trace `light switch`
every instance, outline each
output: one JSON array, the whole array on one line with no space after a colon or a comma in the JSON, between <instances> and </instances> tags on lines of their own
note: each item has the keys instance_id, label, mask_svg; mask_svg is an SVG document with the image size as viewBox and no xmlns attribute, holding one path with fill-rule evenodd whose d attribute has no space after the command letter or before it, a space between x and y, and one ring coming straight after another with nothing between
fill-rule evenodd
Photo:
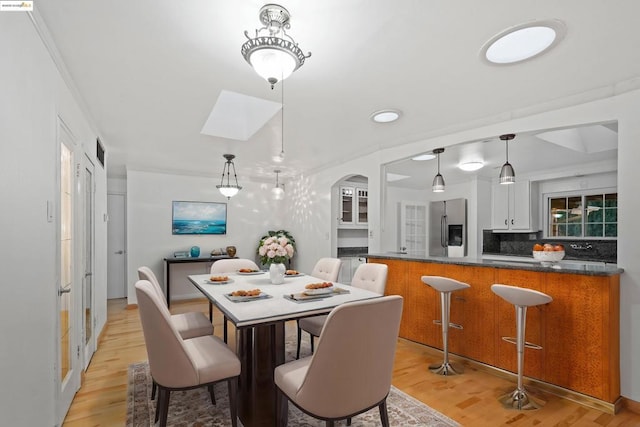
<instances>
[{"instance_id":1,"label":"light switch","mask_svg":"<svg viewBox=\"0 0 640 427\"><path fill-rule=\"evenodd\" d=\"M46 204L47 208L47 222L53 222L54 218L54 205L53 201L47 200Z\"/></svg>"}]
</instances>

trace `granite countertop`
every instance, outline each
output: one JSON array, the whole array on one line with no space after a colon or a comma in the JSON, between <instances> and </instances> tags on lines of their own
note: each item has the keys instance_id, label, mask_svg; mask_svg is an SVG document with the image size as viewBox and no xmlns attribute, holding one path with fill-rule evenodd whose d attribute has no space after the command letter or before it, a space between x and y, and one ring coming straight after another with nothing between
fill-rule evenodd
<instances>
[{"instance_id":1,"label":"granite countertop","mask_svg":"<svg viewBox=\"0 0 640 427\"><path fill-rule=\"evenodd\" d=\"M533 260L515 260L476 258L467 257L461 258L437 257L418 257L413 255L396 253L369 253L365 254L359 254L363 257L373 259L381 259L402 260L433 263L462 265L491 267L505 269L513 269L546 272L600 276L606 276L619 275L625 271L614 264L598 263L563 262L548 265L544 265L539 262Z\"/></svg>"}]
</instances>

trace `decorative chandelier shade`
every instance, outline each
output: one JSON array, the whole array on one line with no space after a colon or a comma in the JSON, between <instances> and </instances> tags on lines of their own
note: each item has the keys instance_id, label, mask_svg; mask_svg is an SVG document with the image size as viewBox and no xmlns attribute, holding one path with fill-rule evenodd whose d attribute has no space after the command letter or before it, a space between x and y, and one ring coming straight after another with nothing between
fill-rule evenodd
<instances>
[{"instance_id":1,"label":"decorative chandelier shade","mask_svg":"<svg viewBox=\"0 0 640 427\"><path fill-rule=\"evenodd\" d=\"M432 185L432 192L445 192L445 182L443 177L440 173L440 153L444 152L444 148L433 149L433 153L437 155L437 175L434 177Z\"/></svg>"},{"instance_id":2,"label":"decorative chandelier shade","mask_svg":"<svg viewBox=\"0 0 640 427\"><path fill-rule=\"evenodd\" d=\"M286 33L290 26L290 13L283 7L276 4L266 4L259 10L259 18L264 27L256 29L254 38L250 37L247 31L243 32L248 40L241 46L241 52L246 61L251 65L258 74L270 83L272 89L277 82L285 79L304 64L306 58L311 56L310 51L305 55L293 38Z\"/></svg>"},{"instance_id":3,"label":"decorative chandelier shade","mask_svg":"<svg viewBox=\"0 0 640 427\"><path fill-rule=\"evenodd\" d=\"M275 200L281 200L284 196L284 184L280 184L279 181L279 173L282 171L277 169L273 171L276 173L276 183L274 187L272 189L272 193Z\"/></svg>"},{"instance_id":4,"label":"decorative chandelier shade","mask_svg":"<svg viewBox=\"0 0 640 427\"><path fill-rule=\"evenodd\" d=\"M222 195L229 199L237 194L242 187L238 185L237 177L234 163L232 162L236 155L230 154L224 154L223 157L227 160L223 168L222 177L220 185L216 186ZM231 183L230 176L230 172L233 167L235 185Z\"/></svg>"},{"instance_id":5,"label":"decorative chandelier shade","mask_svg":"<svg viewBox=\"0 0 640 427\"><path fill-rule=\"evenodd\" d=\"M512 166L509 162L508 157L508 141L515 138L515 134L505 134L500 136L500 139L505 141L506 153L506 161L502 167L500 172L499 179L500 184L511 184L515 183L515 172Z\"/></svg>"}]
</instances>

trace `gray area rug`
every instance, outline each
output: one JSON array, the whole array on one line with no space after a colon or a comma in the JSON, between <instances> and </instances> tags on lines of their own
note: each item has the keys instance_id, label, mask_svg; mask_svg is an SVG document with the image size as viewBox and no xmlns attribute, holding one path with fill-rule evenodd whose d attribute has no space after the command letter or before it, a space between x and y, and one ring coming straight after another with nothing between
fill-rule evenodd
<instances>
[{"instance_id":1,"label":"gray area rug","mask_svg":"<svg viewBox=\"0 0 640 427\"><path fill-rule=\"evenodd\" d=\"M211 404L209 395L205 387L186 391L171 392L168 425L175 427L198 426L231 426L228 405L228 394L226 382L215 384L216 405ZM442 427L459 426L456 422L392 386L387 402L389 417L391 426L427 426ZM151 380L148 363L140 362L129 366L129 378L127 396L127 427L154 426L155 400L151 402ZM323 427L325 423L308 416L289 404L289 426ZM352 419L352 426L359 427L381 425L377 407ZM340 426L346 425L346 421L336 423Z\"/></svg>"}]
</instances>

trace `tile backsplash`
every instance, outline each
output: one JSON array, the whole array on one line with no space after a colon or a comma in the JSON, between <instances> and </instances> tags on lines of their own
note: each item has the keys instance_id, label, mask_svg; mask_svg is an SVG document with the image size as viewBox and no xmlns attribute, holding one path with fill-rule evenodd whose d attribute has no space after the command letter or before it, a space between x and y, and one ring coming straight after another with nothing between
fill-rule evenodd
<instances>
[{"instance_id":1,"label":"tile backsplash","mask_svg":"<svg viewBox=\"0 0 640 427\"><path fill-rule=\"evenodd\" d=\"M491 230L483 230L483 254L490 255L532 256L532 248L535 243L545 243L562 244L565 248L565 259L574 260L597 261L613 263L617 263L617 241L613 240L581 239L577 240L565 239L546 239L542 238L542 231L531 233L495 233Z\"/></svg>"}]
</instances>

